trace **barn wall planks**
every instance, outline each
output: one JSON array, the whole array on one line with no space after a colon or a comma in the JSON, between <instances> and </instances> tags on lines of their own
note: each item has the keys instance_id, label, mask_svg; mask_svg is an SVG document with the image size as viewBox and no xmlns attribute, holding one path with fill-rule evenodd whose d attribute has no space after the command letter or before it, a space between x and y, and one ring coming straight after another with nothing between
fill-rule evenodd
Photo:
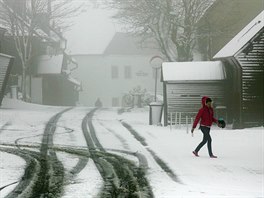
<instances>
[{"instance_id":1,"label":"barn wall planks","mask_svg":"<svg viewBox=\"0 0 264 198\"><path fill-rule=\"evenodd\" d=\"M257 125L262 122L263 124L263 113L264 115L263 108L264 110L263 101L263 94L264 86L263 88L264 80L263 82L264 74L264 27L243 49L236 57L236 58L241 66L242 70L242 107L243 121L246 126L252 126Z\"/></svg>"},{"instance_id":2,"label":"barn wall planks","mask_svg":"<svg viewBox=\"0 0 264 198\"><path fill-rule=\"evenodd\" d=\"M165 104L167 105L166 117L169 125L170 120L175 120L174 114L177 112L182 112L181 120L182 118L181 123L185 123L186 115L194 117L195 113L201 108L201 98L204 96L208 96L212 98L214 107L221 106L226 106L225 95L225 86L224 81L217 81L203 82L194 82L170 83L166 83L166 90L167 100ZM170 117L173 116L173 118Z\"/></svg>"}]
</instances>

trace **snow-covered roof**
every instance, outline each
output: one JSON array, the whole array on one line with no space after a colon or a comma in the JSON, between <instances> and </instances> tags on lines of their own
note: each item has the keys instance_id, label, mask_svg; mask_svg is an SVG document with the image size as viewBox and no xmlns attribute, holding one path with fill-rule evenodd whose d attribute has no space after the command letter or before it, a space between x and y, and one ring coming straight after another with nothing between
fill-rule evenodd
<instances>
[{"instance_id":1,"label":"snow-covered roof","mask_svg":"<svg viewBox=\"0 0 264 198\"><path fill-rule=\"evenodd\" d=\"M163 62L162 67L163 81L186 81L205 80L221 80L225 79L225 72L224 67L221 61L200 61L196 62Z\"/></svg>"},{"instance_id":2,"label":"snow-covered roof","mask_svg":"<svg viewBox=\"0 0 264 198\"><path fill-rule=\"evenodd\" d=\"M212 58L217 59L235 56L237 52L238 52L255 36L264 26L264 11L263 11L257 16L245 27L229 42Z\"/></svg>"}]
</instances>

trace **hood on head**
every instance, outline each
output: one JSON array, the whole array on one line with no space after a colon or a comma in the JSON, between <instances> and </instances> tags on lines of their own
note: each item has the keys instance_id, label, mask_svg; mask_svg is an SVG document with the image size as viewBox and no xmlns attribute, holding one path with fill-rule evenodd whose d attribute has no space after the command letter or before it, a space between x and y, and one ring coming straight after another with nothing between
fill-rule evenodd
<instances>
[{"instance_id":1,"label":"hood on head","mask_svg":"<svg viewBox=\"0 0 264 198\"><path fill-rule=\"evenodd\" d=\"M202 102L203 108L206 104L206 99L210 97L204 96L202 98Z\"/></svg>"}]
</instances>

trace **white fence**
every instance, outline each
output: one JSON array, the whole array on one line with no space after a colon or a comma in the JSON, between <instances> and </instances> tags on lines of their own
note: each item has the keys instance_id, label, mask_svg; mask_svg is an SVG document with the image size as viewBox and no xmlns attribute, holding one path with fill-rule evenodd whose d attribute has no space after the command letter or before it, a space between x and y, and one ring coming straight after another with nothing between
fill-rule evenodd
<instances>
[{"instance_id":1,"label":"white fence","mask_svg":"<svg viewBox=\"0 0 264 198\"><path fill-rule=\"evenodd\" d=\"M198 112L176 112L172 113L173 112L169 113L169 118L168 120L170 125L170 129L175 128L186 128L186 129L187 134L192 127L193 122L197 113Z\"/></svg>"}]
</instances>

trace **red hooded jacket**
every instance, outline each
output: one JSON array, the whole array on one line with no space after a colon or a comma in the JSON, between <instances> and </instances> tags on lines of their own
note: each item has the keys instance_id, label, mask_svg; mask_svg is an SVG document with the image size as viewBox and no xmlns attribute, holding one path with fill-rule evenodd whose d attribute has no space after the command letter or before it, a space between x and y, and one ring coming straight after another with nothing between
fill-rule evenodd
<instances>
[{"instance_id":1,"label":"red hooded jacket","mask_svg":"<svg viewBox=\"0 0 264 198\"><path fill-rule=\"evenodd\" d=\"M209 126L211 126L213 122L217 123L217 121L214 117L214 113L213 108L206 106L206 99L209 97L204 96L202 99L202 103L203 107L199 110L198 114L197 114L193 124L193 128L196 128L197 125L200 120L200 125L205 126L211 127Z\"/></svg>"}]
</instances>

